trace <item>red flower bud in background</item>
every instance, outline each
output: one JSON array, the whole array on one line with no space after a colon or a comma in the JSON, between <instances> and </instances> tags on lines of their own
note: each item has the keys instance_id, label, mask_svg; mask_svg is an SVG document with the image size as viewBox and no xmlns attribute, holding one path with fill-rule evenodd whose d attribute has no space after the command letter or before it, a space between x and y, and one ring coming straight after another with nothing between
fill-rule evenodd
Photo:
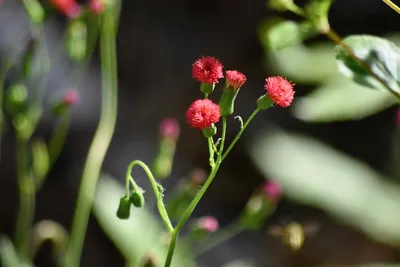
<instances>
[{"instance_id":1,"label":"red flower bud in background","mask_svg":"<svg viewBox=\"0 0 400 267\"><path fill-rule=\"evenodd\" d=\"M267 181L263 186L262 190L265 195L266 198L274 202L278 200L280 198L281 194L281 189L280 185L272 181Z\"/></svg>"},{"instance_id":2,"label":"red flower bud in background","mask_svg":"<svg viewBox=\"0 0 400 267\"><path fill-rule=\"evenodd\" d=\"M160 137L159 150L154 160L152 167L153 175L158 179L162 179L166 178L171 174L174 156L176 148L176 144L179 138L180 128L179 124L176 119L170 118L165 118L160 124L159 129L160 133Z\"/></svg>"},{"instance_id":3,"label":"red flower bud in background","mask_svg":"<svg viewBox=\"0 0 400 267\"><path fill-rule=\"evenodd\" d=\"M177 140L179 136L180 132L180 128L179 124L176 119L170 118L165 118L160 124L160 133L161 137L166 138L173 140Z\"/></svg>"},{"instance_id":4,"label":"red flower bud in background","mask_svg":"<svg viewBox=\"0 0 400 267\"><path fill-rule=\"evenodd\" d=\"M294 98L294 95L293 84L284 78L279 76L272 76L274 77L270 77L265 80L265 85L264 87L268 94L267 95L275 104L285 108L289 106L292 102Z\"/></svg>"},{"instance_id":5,"label":"red flower bud in background","mask_svg":"<svg viewBox=\"0 0 400 267\"><path fill-rule=\"evenodd\" d=\"M220 107L209 99L198 99L191 104L186 113L186 117L189 125L193 128L204 130L214 125L213 124L218 122L221 116Z\"/></svg>"},{"instance_id":6,"label":"red flower bud in background","mask_svg":"<svg viewBox=\"0 0 400 267\"><path fill-rule=\"evenodd\" d=\"M105 0L90 0L89 3L89 10L93 13L98 15L102 13L105 9L106 5Z\"/></svg>"},{"instance_id":7,"label":"red flower bud in background","mask_svg":"<svg viewBox=\"0 0 400 267\"><path fill-rule=\"evenodd\" d=\"M205 181L207 177L207 174L205 170L198 168L199 169L194 169L191 174L191 180L194 184L198 185L202 185Z\"/></svg>"},{"instance_id":8,"label":"red flower bud in background","mask_svg":"<svg viewBox=\"0 0 400 267\"><path fill-rule=\"evenodd\" d=\"M69 89L65 92L63 100L65 104L69 105L73 105L79 102L79 96L78 92L74 89Z\"/></svg>"},{"instance_id":9,"label":"red flower bud in background","mask_svg":"<svg viewBox=\"0 0 400 267\"><path fill-rule=\"evenodd\" d=\"M197 80L204 83L210 84L214 84L218 83L218 80L224 77L223 72L223 66L219 60L213 57L207 56L208 57L203 57L195 61L192 66L192 76Z\"/></svg>"},{"instance_id":10,"label":"red flower bud in background","mask_svg":"<svg viewBox=\"0 0 400 267\"><path fill-rule=\"evenodd\" d=\"M231 87L235 90L243 86L247 79L245 75L242 73L238 71L234 70L229 70L227 71L226 72L226 84Z\"/></svg>"},{"instance_id":11,"label":"red flower bud in background","mask_svg":"<svg viewBox=\"0 0 400 267\"><path fill-rule=\"evenodd\" d=\"M196 224L198 229L208 233L212 233L217 231L219 228L219 224L216 218L212 216L204 216L197 220Z\"/></svg>"},{"instance_id":12,"label":"red flower bud in background","mask_svg":"<svg viewBox=\"0 0 400 267\"><path fill-rule=\"evenodd\" d=\"M76 1L77 0L49 0L50 4L60 12L64 14L70 18L75 18L79 16L81 12L81 9L79 5Z\"/></svg>"}]
</instances>

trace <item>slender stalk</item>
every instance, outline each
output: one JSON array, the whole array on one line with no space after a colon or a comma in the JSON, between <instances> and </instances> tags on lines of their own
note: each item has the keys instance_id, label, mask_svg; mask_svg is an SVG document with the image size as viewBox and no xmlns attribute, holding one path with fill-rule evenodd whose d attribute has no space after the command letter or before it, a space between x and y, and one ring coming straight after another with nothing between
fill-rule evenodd
<instances>
[{"instance_id":1,"label":"slender stalk","mask_svg":"<svg viewBox=\"0 0 400 267\"><path fill-rule=\"evenodd\" d=\"M16 221L16 225L14 237L14 242L17 254L20 259L28 259L29 255L30 234L33 221L35 205L35 187L33 178L29 172L28 150L27 147L28 143L27 140L17 137L17 169L19 196L19 207Z\"/></svg>"},{"instance_id":2,"label":"slender stalk","mask_svg":"<svg viewBox=\"0 0 400 267\"><path fill-rule=\"evenodd\" d=\"M218 155L217 159L213 168L209 176L204 184L183 214L179 220L177 225L173 231L172 230L171 240L168 251L166 261L164 267L170 267L172 262L173 255L175 250L176 243L179 236L180 232L187 221L211 184L217 173L220 165L222 162L222 154L226 137L227 123L226 117L223 117L222 125L222 129L220 149Z\"/></svg>"},{"instance_id":3,"label":"slender stalk","mask_svg":"<svg viewBox=\"0 0 400 267\"><path fill-rule=\"evenodd\" d=\"M87 157L83 172L81 185L79 190L75 215L73 221L69 245L66 253L66 257L64 267L75 267L79 266L86 230L93 201L97 182L103 162L114 132L116 122L117 110L117 89L118 85L117 80L116 51L116 25L114 8L110 8L104 12L102 20L102 26L100 39L102 86L102 103L100 121Z\"/></svg>"},{"instance_id":4,"label":"slender stalk","mask_svg":"<svg viewBox=\"0 0 400 267\"><path fill-rule=\"evenodd\" d=\"M399 7L391 1L389 0L381 0L385 3L391 8L395 11L400 14L400 7Z\"/></svg>"},{"instance_id":5,"label":"slender stalk","mask_svg":"<svg viewBox=\"0 0 400 267\"><path fill-rule=\"evenodd\" d=\"M205 242L204 241L205 245L201 246L195 250L195 256L198 256L216 247L226 241L236 236L243 231L243 227L241 227L238 223L234 223L229 226L225 228L222 229L210 237L210 239Z\"/></svg>"},{"instance_id":6,"label":"slender stalk","mask_svg":"<svg viewBox=\"0 0 400 267\"><path fill-rule=\"evenodd\" d=\"M145 163L139 160L134 161L129 164L126 175L126 192L128 196L129 194L129 182L131 183L134 189L135 190L139 190L139 187L131 176L131 172L133 168L135 165L139 165L146 173L150 181L155 195L157 200L157 206L160 214L169 233L171 233L174 229L170 220L164 204L162 197L163 199L162 191L159 190L163 188L156 182L156 181L151 171Z\"/></svg>"},{"instance_id":7,"label":"slender stalk","mask_svg":"<svg viewBox=\"0 0 400 267\"><path fill-rule=\"evenodd\" d=\"M228 154L229 153L240 138L244 131L252 120L257 114L257 113L261 110L257 108L250 116L244 124L243 126L232 142L229 146L225 152L222 157L222 161L225 159Z\"/></svg>"}]
</instances>

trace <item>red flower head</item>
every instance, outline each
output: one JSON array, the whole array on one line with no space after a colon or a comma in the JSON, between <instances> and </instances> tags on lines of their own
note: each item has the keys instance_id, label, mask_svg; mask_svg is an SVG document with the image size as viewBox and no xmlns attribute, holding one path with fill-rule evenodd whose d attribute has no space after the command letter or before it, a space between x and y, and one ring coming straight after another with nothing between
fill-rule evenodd
<instances>
[{"instance_id":1,"label":"red flower head","mask_svg":"<svg viewBox=\"0 0 400 267\"><path fill-rule=\"evenodd\" d=\"M63 100L65 104L69 105L73 105L79 102L79 95L77 91L73 89L69 89L64 93L64 97Z\"/></svg>"},{"instance_id":2,"label":"red flower head","mask_svg":"<svg viewBox=\"0 0 400 267\"><path fill-rule=\"evenodd\" d=\"M285 108L289 106L292 102L294 97L293 83L292 85L289 81L282 77L278 76L272 76L274 77L270 77L265 80L266 82L264 87L265 89L268 93L268 97L276 104L280 106Z\"/></svg>"},{"instance_id":3,"label":"red flower head","mask_svg":"<svg viewBox=\"0 0 400 267\"><path fill-rule=\"evenodd\" d=\"M216 232L219 228L219 224L217 220L212 216L207 216L200 218L197 222L197 226L199 229L204 231L210 233Z\"/></svg>"},{"instance_id":4,"label":"red flower head","mask_svg":"<svg viewBox=\"0 0 400 267\"><path fill-rule=\"evenodd\" d=\"M242 73L238 71L234 70L230 70L226 71L226 81L227 85L234 88L234 90L236 90L241 87L243 86L243 85L246 81L247 80L245 75Z\"/></svg>"},{"instance_id":5,"label":"red flower head","mask_svg":"<svg viewBox=\"0 0 400 267\"><path fill-rule=\"evenodd\" d=\"M62 13L66 15L71 18L75 18L78 17L81 12L81 9L79 5L76 1L77 0L49 0L50 4L57 9Z\"/></svg>"},{"instance_id":6,"label":"red flower head","mask_svg":"<svg viewBox=\"0 0 400 267\"><path fill-rule=\"evenodd\" d=\"M224 77L223 72L223 66L219 60L213 57L206 56L208 57L203 57L195 61L192 66L192 76L197 80L204 83L211 84L217 84L219 79L223 78Z\"/></svg>"},{"instance_id":7,"label":"red flower head","mask_svg":"<svg viewBox=\"0 0 400 267\"><path fill-rule=\"evenodd\" d=\"M175 140L179 137L180 132L180 128L179 124L177 120L172 118L165 118L160 124L160 132L161 136Z\"/></svg>"},{"instance_id":8,"label":"red flower head","mask_svg":"<svg viewBox=\"0 0 400 267\"><path fill-rule=\"evenodd\" d=\"M205 129L211 126L215 123L219 121L221 115L219 106L208 99L198 99L191 104L186 113L187 120L189 124L192 128Z\"/></svg>"}]
</instances>

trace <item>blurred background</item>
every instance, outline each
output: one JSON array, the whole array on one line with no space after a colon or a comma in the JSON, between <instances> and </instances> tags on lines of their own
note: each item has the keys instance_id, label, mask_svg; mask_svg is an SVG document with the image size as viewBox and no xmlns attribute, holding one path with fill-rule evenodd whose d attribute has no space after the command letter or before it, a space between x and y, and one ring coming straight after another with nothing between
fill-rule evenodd
<instances>
[{"instance_id":1,"label":"blurred background","mask_svg":"<svg viewBox=\"0 0 400 267\"><path fill-rule=\"evenodd\" d=\"M266 21L280 15L266 7L266 1L214 0L154 0L150 1L123 1L121 19L117 41L119 86L119 112L116 131L102 170L123 181L127 165L136 158L150 163L157 152L158 140L158 124L164 117L176 117L181 124L181 137L178 144L172 176L165 183L167 191L175 185L178 179L186 175L195 167L207 168L208 162L207 148L200 133L188 127L185 121L185 111L192 101L200 96L197 82L191 78L191 64L201 56L215 56L222 61L226 69L238 69L247 75L247 82L240 92L236 106L236 113L247 119L255 107L255 101L263 92L264 79L271 74L287 76L296 84L296 97L305 96L317 88L321 82L296 80L311 67L324 68L313 62L292 56L278 63L272 60L263 43L262 27ZM196 210L195 216L214 215L223 226L230 223L239 215L253 191L266 179L278 179L262 168L275 157L254 152L255 143L277 129L299 133L322 142L363 163L369 168L393 181L399 180L399 168L397 108L392 107L356 120L315 123L302 119L295 108L275 108L259 114L221 168L217 178ZM286 267L342 265L396 261L400 259L400 252L382 240L380 242L316 205L302 204L285 195L276 212L261 231L244 233L199 257L199 263L203 266L218 267L234 260L247 260L255 266ZM78 90L81 96L80 103L74 109L73 122L62 154L45 185L38 195L35 221L50 219L57 221L69 229L71 222L83 164L99 117L100 97L99 61L97 53ZM383 36L398 33L400 17L380 0L335 0L330 13L331 26L342 36L362 33ZM17 204L14 136L9 132L2 137L0 169L0 233L12 234ZM75 67L58 49L65 26L65 18L55 16L47 21L46 35L51 57L58 62L51 70L46 86L48 98L67 88L77 86L68 77ZM95 217L91 217L85 243L81 266L124 266L123 257L101 228ZM0 57L22 45L29 26L20 1L4 0L0 7ZM300 252L292 252L280 239L267 234L270 226L293 221L301 223L311 221L319 225L319 232L307 238ZM45 245L40 251L36 260L37 266L53 266L50 259L51 245ZM36 135L48 137L53 124L52 117L46 117L40 125ZM333 161L317 174L323 177L332 169L340 172L340 166ZM239 129L238 122L231 119L227 138L231 140ZM297 159L289 157L279 162L279 168L286 168ZM315 37L306 44L330 43L325 37ZM299 61L292 76L285 72L285 67L293 66ZM361 187L346 187L347 193L356 194ZM331 46L325 54L334 62ZM139 179L139 183L146 185L146 179ZM288 13L284 15L289 18L296 18Z\"/></svg>"}]
</instances>

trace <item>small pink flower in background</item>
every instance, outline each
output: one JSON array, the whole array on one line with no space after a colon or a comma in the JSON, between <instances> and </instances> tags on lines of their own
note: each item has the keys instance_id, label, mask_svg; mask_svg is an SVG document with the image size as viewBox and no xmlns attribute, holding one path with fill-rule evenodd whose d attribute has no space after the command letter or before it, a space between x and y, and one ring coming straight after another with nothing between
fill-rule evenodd
<instances>
[{"instance_id":1,"label":"small pink flower in background","mask_svg":"<svg viewBox=\"0 0 400 267\"><path fill-rule=\"evenodd\" d=\"M63 102L68 105L73 105L79 102L79 96L78 92L74 89L68 89L65 93L64 95Z\"/></svg>"},{"instance_id":2,"label":"small pink flower in background","mask_svg":"<svg viewBox=\"0 0 400 267\"><path fill-rule=\"evenodd\" d=\"M224 77L223 72L223 66L219 60L213 57L206 56L208 57L203 57L194 62L192 66L192 76L197 80L204 83L210 84L214 84L218 83L218 80Z\"/></svg>"},{"instance_id":3,"label":"small pink flower in background","mask_svg":"<svg viewBox=\"0 0 400 267\"><path fill-rule=\"evenodd\" d=\"M282 193L281 186L278 184L272 181L267 181L263 186L262 191L265 196L269 199L273 201L278 200L280 197Z\"/></svg>"},{"instance_id":4,"label":"small pink flower in background","mask_svg":"<svg viewBox=\"0 0 400 267\"><path fill-rule=\"evenodd\" d=\"M105 0L90 0L89 4L89 8L92 13L97 14L101 14L105 9L106 5Z\"/></svg>"},{"instance_id":5,"label":"small pink flower in background","mask_svg":"<svg viewBox=\"0 0 400 267\"><path fill-rule=\"evenodd\" d=\"M215 123L218 122L221 116L220 107L209 99L198 99L191 104L186 113L187 120L189 125L193 128L201 129L205 129L211 126Z\"/></svg>"},{"instance_id":6,"label":"small pink flower in background","mask_svg":"<svg viewBox=\"0 0 400 267\"><path fill-rule=\"evenodd\" d=\"M160 124L160 135L163 137L170 138L176 140L179 136L180 132L180 128L179 124L177 120L173 118L165 118Z\"/></svg>"},{"instance_id":7,"label":"small pink flower in background","mask_svg":"<svg viewBox=\"0 0 400 267\"><path fill-rule=\"evenodd\" d=\"M229 70L227 71L226 72L226 83L227 85L233 87L235 91L236 90L241 87L243 86L247 79L245 75L242 73L238 71L234 70Z\"/></svg>"},{"instance_id":8,"label":"small pink flower in background","mask_svg":"<svg viewBox=\"0 0 400 267\"><path fill-rule=\"evenodd\" d=\"M272 76L274 77L270 77L265 80L266 82L264 87L265 89L268 93L268 97L276 104L280 106L285 108L289 106L292 102L294 98L294 94L293 85L289 81L282 77L278 76Z\"/></svg>"},{"instance_id":9,"label":"small pink flower in background","mask_svg":"<svg viewBox=\"0 0 400 267\"><path fill-rule=\"evenodd\" d=\"M77 0L49 0L49 1L51 5L62 13L71 18L75 18L79 16L81 13L81 8L77 2L75 1Z\"/></svg>"},{"instance_id":10,"label":"small pink flower in background","mask_svg":"<svg viewBox=\"0 0 400 267\"><path fill-rule=\"evenodd\" d=\"M216 232L219 228L219 224L215 217L211 216L206 216L199 218L197 221L197 225L198 229L202 230L206 232L211 233Z\"/></svg>"},{"instance_id":11,"label":"small pink flower in background","mask_svg":"<svg viewBox=\"0 0 400 267\"><path fill-rule=\"evenodd\" d=\"M191 179L195 184L199 184L199 185L203 184L207 177L207 173L202 169L198 168L199 169L194 169L191 174Z\"/></svg>"}]
</instances>

